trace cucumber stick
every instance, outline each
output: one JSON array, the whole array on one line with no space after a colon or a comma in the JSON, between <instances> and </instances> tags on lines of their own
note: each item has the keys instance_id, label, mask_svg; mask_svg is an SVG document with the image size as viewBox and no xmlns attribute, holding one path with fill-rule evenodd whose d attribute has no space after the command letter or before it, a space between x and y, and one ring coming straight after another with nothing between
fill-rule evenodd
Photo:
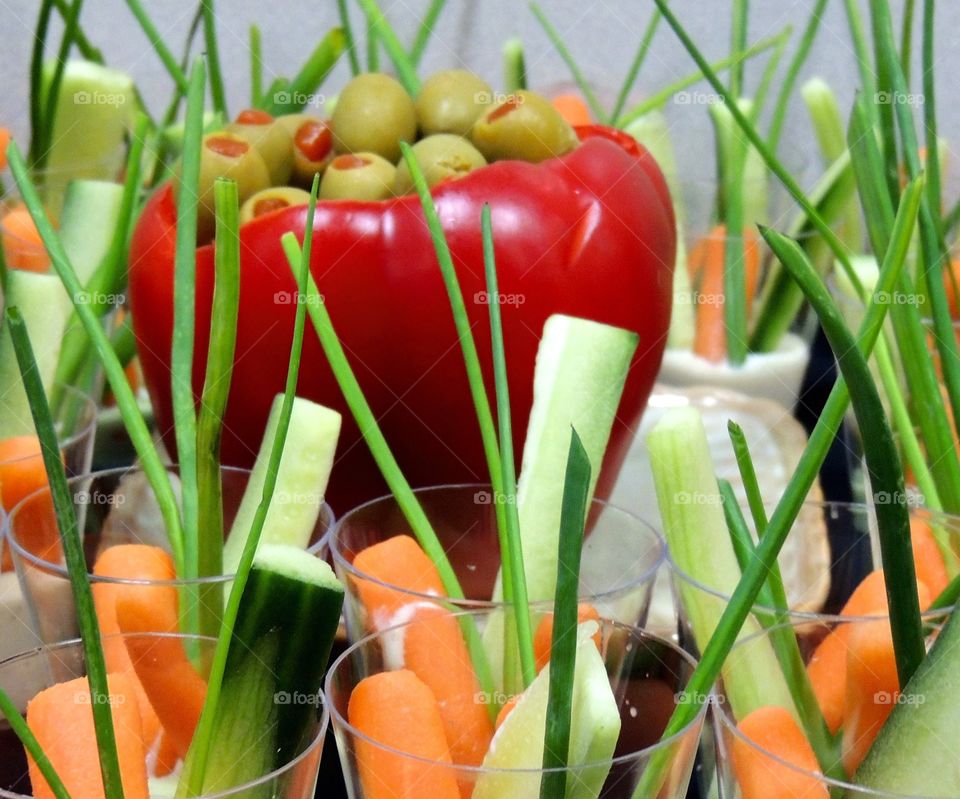
<instances>
[{"instance_id":1,"label":"cucumber stick","mask_svg":"<svg viewBox=\"0 0 960 799\"><path fill-rule=\"evenodd\" d=\"M87 286L95 271L109 251L120 217L123 194L123 185L117 183L95 180L76 180L67 187L60 225L60 238L82 285Z\"/></svg>"},{"instance_id":2,"label":"cucumber stick","mask_svg":"<svg viewBox=\"0 0 960 799\"><path fill-rule=\"evenodd\" d=\"M740 175L743 199L743 213L744 225L753 230L757 224L765 224L769 219L768 196L768 179L766 163L756 149L748 142ZM717 142L718 176L733 165L734 145L740 142L741 135L731 113L724 103L718 102L709 106L710 115L714 125ZM748 116L752 113L752 101L743 98L737 102L741 111Z\"/></svg>"},{"instance_id":3,"label":"cucumber stick","mask_svg":"<svg viewBox=\"0 0 960 799\"><path fill-rule=\"evenodd\" d=\"M700 413L695 408L685 407L669 410L649 434L647 442L663 526L672 557L681 570L698 582L726 595L732 594L742 576L726 524L706 433ZM741 718L760 706L779 705L796 714L795 706L769 638L764 635L734 649L723 668L724 687L736 717ZM726 602L678 580L681 601L698 646L702 650L712 635ZM750 615L742 628L738 641L760 632L760 624Z\"/></svg>"},{"instance_id":4,"label":"cucumber stick","mask_svg":"<svg viewBox=\"0 0 960 799\"><path fill-rule=\"evenodd\" d=\"M135 86L131 77L120 71L85 60L69 60L65 66L56 105L51 148L47 159L48 179L46 185L48 211L58 216L63 193L70 181L78 178L99 179L114 179L123 165L125 136L132 127L136 106ZM44 91L52 80L55 64L51 61L43 66Z\"/></svg>"},{"instance_id":5,"label":"cucumber stick","mask_svg":"<svg viewBox=\"0 0 960 799\"><path fill-rule=\"evenodd\" d=\"M71 301L57 275L11 270L7 274L6 307L18 307L25 321L44 387L49 392L52 385L64 331L72 310ZM0 439L34 432L32 417L14 353L8 329L4 324L0 330Z\"/></svg>"},{"instance_id":6,"label":"cucumber stick","mask_svg":"<svg viewBox=\"0 0 960 799\"><path fill-rule=\"evenodd\" d=\"M570 747L567 762L570 770L564 799L597 799L608 773L610 760L615 750L621 727L620 711L612 691L604 662L592 637L598 628L593 621L579 626L574 681ZM542 765L549 690L549 664L525 691L518 703L497 731L483 763L484 772L477 782L471 799L540 799L540 775L537 771ZM582 764L606 764L577 769Z\"/></svg>"},{"instance_id":7,"label":"cucumber stick","mask_svg":"<svg viewBox=\"0 0 960 799\"><path fill-rule=\"evenodd\" d=\"M280 464L276 488L263 529L261 544L282 543L305 548L316 525L332 466L342 420L340 413L298 396L294 401L289 430ZM258 455L225 546L223 556L225 573L232 573L239 563L261 497L284 395L278 395L274 401Z\"/></svg>"},{"instance_id":8,"label":"cucumber stick","mask_svg":"<svg viewBox=\"0 0 960 799\"><path fill-rule=\"evenodd\" d=\"M955 797L960 795L960 736L956 733L960 725L960 615L954 613L931 650L905 688L856 775L856 784L891 795L935 797Z\"/></svg>"},{"instance_id":9,"label":"cucumber stick","mask_svg":"<svg viewBox=\"0 0 960 799\"><path fill-rule=\"evenodd\" d=\"M517 502L529 601L552 601L555 592L561 507L571 425L577 430L590 461L591 479L588 501L592 498L627 375L638 341L636 333L597 322L555 314L547 320L537 355L534 378L534 400L527 431L517 492Z\"/></svg>"},{"instance_id":10,"label":"cucumber stick","mask_svg":"<svg viewBox=\"0 0 960 799\"><path fill-rule=\"evenodd\" d=\"M341 614L344 592L329 564L297 547L279 544L261 544L243 594L231 643L203 783L204 794L220 791L262 776L301 753L316 733L321 712L320 697L322 681ZM277 786L263 785L263 797L274 797ZM190 769L191 757L188 753L185 774ZM243 795L258 798L261 794L254 792Z\"/></svg>"}]
</instances>

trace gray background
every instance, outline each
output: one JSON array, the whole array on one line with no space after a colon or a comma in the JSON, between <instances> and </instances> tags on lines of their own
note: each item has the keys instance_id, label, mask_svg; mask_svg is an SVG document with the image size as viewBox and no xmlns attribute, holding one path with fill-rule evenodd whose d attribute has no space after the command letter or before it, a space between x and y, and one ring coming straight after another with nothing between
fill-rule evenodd
<instances>
[{"instance_id":1,"label":"gray background","mask_svg":"<svg viewBox=\"0 0 960 799\"><path fill-rule=\"evenodd\" d=\"M501 83L500 45L507 36L521 36L526 46L531 86L543 89L569 79L564 66L524 2L508 0L449 0L425 59L423 72L462 64L482 74L496 89ZM291 75L320 38L337 20L335 0L300 2L286 0L219 0L217 7L221 56L229 85L230 108L237 110L247 102L249 63L246 26L255 21L263 31L266 75ZM651 0L541 0L542 7L564 35L591 82L608 98L615 94L653 7ZM103 49L109 63L133 74L150 106L159 112L170 95L171 83L123 0L86 0L81 20L90 38ZM0 0L0 125L10 126L21 139L27 132L27 72L38 0ZM857 79L842 0L831 0L817 42L802 77L821 75L835 87L846 115ZM681 172L692 176L710 167L709 128L703 100L709 87L702 83L685 98L689 103L669 103L666 109L672 128ZM948 137L960 124L960 109L954 88L960 54L960 1L942 0L938 10L938 89L943 131ZM673 8L711 59L728 54L731 0L673 0ZM692 62L665 23L659 32L632 99L640 99L693 70ZM815 0L753 0L749 40L755 42L793 24L795 37L787 52L786 63ZM168 42L178 54L197 0L143 0L146 7ZM795 164L806 164L808 176L818 171L813 141L804 110L797 104L792 109L781 152ZM406 42L410 40L430 0L380 0L383 8ZM345 59L322 91L333 92L342 85L348 74ZM766 55L747 66L754 81L759 78ZM362 34L361 14L350 2L354 29ZM902 0L890 0L898 25Z\"/></svg>"}]
</instances>

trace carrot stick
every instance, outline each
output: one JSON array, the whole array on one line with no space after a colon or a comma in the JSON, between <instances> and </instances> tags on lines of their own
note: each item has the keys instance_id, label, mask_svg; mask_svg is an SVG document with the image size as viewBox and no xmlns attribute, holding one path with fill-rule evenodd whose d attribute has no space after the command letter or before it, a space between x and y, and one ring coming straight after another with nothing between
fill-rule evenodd
<instances>
[{"instance_id":1,"label":"carrot stick","mask_svg":"<svg viewBox=\"0 0 960 799\"><path fill-rule=\"evenodd\" d=\"M29 213L25 207L17 207L9 210L0 220L0 228L2 228L2 244L8 268L38 272L47 272L50 266L50 260L42 241Z\"/></svg>"},{"instance_id":2,"label":"carrot stick","mask_svg":"<svg viewBox=\"0 0 960 799\"><path fill-rule=\"evenodd\" d=\"M937 596L948 586L949 578L945 562L942 554L928 522L915 514L911 519L911 535L914 558L918 581L926 585L931 595Z\"/></svg>"},{"instance_id":3,"label":"carrot stick","mask_svg":"<svg viewBox=\"0 0 960 799\"><path fill-rule=\"evenodd\" d=\"M12 137L10 130L6 128L0 128L0 170L6 169L7 161L6 151Z\"/></svg>"},{"instance_id":4,"label":"carrot stick","mask_svg":"<svg viewBox=\"0 0 960 799\"><path fill-rule=\"evenodd\" d=\"M433 693L411 670L400 670L380 673L362 680L353 690L348 704L348 719L351 725L373 741L423 760L416 760L381 748L363 739L356 740L356 760L365 799L461 799L453 768L443 766L452 762L437 701Z\"/></svg>"},{"instance_id":5,"label":"carrot stick","mask_svg":"<svg viewBox=\"0 0 960 799\"><path fill-rule=\"evenodd\" d=\"M97 744L87 678L83 677L53 685L37 694L27 705L26 720L71 796L77 799L101 799L105 796L99 764ZM149 799L146 759L136 695L136 686L126 674L108 674L108 688L125 799ZM54 795L32 758L27 757L34 799L54 799Z\"/></svg>"},{"instance_id":6,"label":"carrot stick","mask_svg":"<svg viewBox=\"0 0 960 799\"><path fill-rule=\"evenodd\" d=\"M46 470L43 461L39 439L34 435L21 435L0 441L0 503L5 511L10 511L27 496L48 485ZM60 557L59 536L51 503L41 498L31 503L33 507L27 508L25 512L30 518L25 517L17 525L18 541L32 553L47 560L58 561ZM13 567L9 547L4 547L1 571L11 571ZM49 518L50 524L42 524L43 517Z\"/></svg>"},{"instance_id":7,"label":"carrot stick","mask_svg":"<svg viewBox=\"0 0 960 799\"><path fill-rule=\"evenodd\" d=\"M395 612L412 600L406 591L443 597L446 593L436 567L417 542L410 536L403 535L394 537L365 549L356 555L353 564L356 570L372 579L354 578L356 587L373 627L388 625ZM401 590L387 587L381 583L396 587Z\"/></svg>"},{"instance_id":8,"label":"carrot stick","mask_svg":"<svg viewBox=\"0 0 960 799\"><path fill-rule=\"evenodd\" d=\"M587 104L580 96L573 94L559 94L552 98L551 103L564 119L573 127L589 125L593 124L593 119Z\"/></svg>"},{"instance_id":9,"label":"carrot stick","mask_svg":"<svg viewBox=\"0 0 960 799\"><path fill-rule=\"evenodd\" d=\"M459 623L451 613L442 607L426 604L417 607L413 620L404 630L404 665L431 689L439 705L440 713L452 760L456 765L477 766L482 764L494 732L491 720L483 701L478 701L481 691ZM467 799L472 791L472 785L467 785L463 797Z\"/></svg>"},{"instance_id":10,"label":"carrot stick","mask_svg":"<svg viewBox=\"0 0 960 799\"><path fill-rule=\"evenodd\" d=\"M499 729L519 702L523 694L517 694L510 697L502 707L496 720L495 729Z\"/></svg>"},{"instance_id":11,"label":"carrot stick","mask_svg":"<svg viewBox=\"0 0 960 799\"><path fill-rule=\"evenodd\" d=\"M553 613L545 613L541 619L534 637L534 646L536 667L538 672L550 661L553 632L553 623L554 617ZM600 616L596 609L588 603L579 603L578 608L578 625L588 621L600 621ZM602 645L601 636L599 631L593 636L599 650Z\"/></svg>"},{"instance_id":12,"label":"carrot stick","mask_svg":"<svg viewBox=\"0 0 960 799\"><path fill-rule=\"evenodd\" d=\"M152 774L157 777L163 777L167 776L173 772L180 757L177 745L169 734L162 732L160 738L156 751L156 755L155 762L152 769Z\"/></svg>"},{"instance_id":13,"label":"carrot stick","mask_svg":"<svg viewBox=\"0 0 960 799\"><path fill-rule=\"evenodd\" d=\"M889 620L885 618L880 620L853 624L847 638L846 685L843 720L842 754L844 767L848 775L853 776L899 698L899 682L895 652ZM918 583L921 608L930 606L930 594L923 583Z\"/></svg>"},{"instance_id":14,"label":"carrot stick","mask_svg":"<svg viewBox=\"0 0 960 799\"><path fill-rule=\"evenodd\" d=\"M206 684L188 659L181 639L174 637L160 637L136 634L177 629L176 606L168 603L156 602L149 593L129 591L118 596L116 603L116 618L136 674L167 735L171 738L180 758L186 757L206 696Z\"/></svg>"},{"instance_id":15,"label":"carrot stick","mask_svg":"<svg viewBox=\"0 0 960 799\"><path fill-rule=\"evenodd\" d=\"M816 776L802 772L819 773L819 766L814 752L798 723L789 711L779 706L766 706L753 711L742 719L738 726L739 732L771 754L766 754L737 737L733 738L732 761L742 799L828 799L829 793L823 782ZM794 768L779 762L774 757L791 764Z\"/></svg>"},{"instance_id":16,"label":"carrot stick","mask_svg":"<svg viewBox=\"0 0 960 799\"><path fill-rule=\"evenodd\" d=\"M695 290L696 304L696 320L694 346L694 353L715 363L722 362L726 357L726 333L724 313L724 266L727 232L723 225L716 225L706 238L697 243L688 254L688 267ZM748 314L757 288L760 265L760 252L756 235L750 230L744 230L744 266L747 292L746 305Z\"/></svg>"}]
</instances>

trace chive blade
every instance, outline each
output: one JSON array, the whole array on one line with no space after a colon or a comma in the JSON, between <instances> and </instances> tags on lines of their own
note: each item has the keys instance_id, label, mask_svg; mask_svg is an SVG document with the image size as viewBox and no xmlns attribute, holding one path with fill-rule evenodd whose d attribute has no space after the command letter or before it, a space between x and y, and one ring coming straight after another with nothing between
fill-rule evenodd
<instances>
[{"instance_id":1,"label":"chive blade","mask_svg":"<svg viewBox=\"0 0 960 799\"><path fill-rule=\"evenodd\" d=\"M182 573L183 561L183 535L178 506L170 481L169 475L158 454L147 426L125 375L123 366L118 360L99 319L83 300L84 291L57 234L48 218L35 188L30 181L27 166L16 143L12 142L7 151L10 168L22 197L51 261L65 288L102 364L128 433L159 505L170 543L178 573Z\"/></svg>"},{"instance_id":2,"label":"chive blade","mask_svg":"<svg viewBox=\"0 0 960 799\"><path fill-rule=\"evenodd\" d=\"M34 35L29 74L29 108L31 135L28 153L31 166L37 165L43 151L46 125L44 118L43 95L43 63L53 6L52 0L41 0Z\"/></svg>"},{"instance_id":3,"label":"chive blade","mask_svg":"<svg viewBox=\"0 0 960 799\"><path fill-rule=\"evenodd\" d=\"M366 15L369 25L377 40L381 41L385 50L396 70L398 79L410 95L415 98L420 91L420 81L416 72L416 68L379 6L376 0L357 0ZM376 70L371 65L371 71Z\"/></svg>"},{"instance_id":4,"label":"chive blade","mask_svg":"<svg viewBox=\"0 0 960 799\"><path fill-rule=\"evenodd\" d=\"M915 0L905 0L902 17L901 41L900 54L900 61L903 65L905 77L909 83L912 57L912 48L913 32L915 12Z\"/></svg>"},{"instance_id":5,"label":"chive blade","mask_svg":"<svg viewBox=\"0 0 960 799\"><path fill-rule=\"evenodd\" d=\"M662 18L658 10L654 9L640 42L636 53L618 93L610 118L617 127L621 126L619 119L628 98L635 84L653 41Z\"/></svg>"},{"instance_id":6,"label":"chive blade","mask_svg":"<svg viewBox=\"0 0 960 799\"><path fill-rule=\"evenodd\" d=\"M351 74L354 77L361 73L356 41L353 31L346 0L337 0L337 6L340 26L344 32L346 49L350 66Z\"/></svg>"},{"instance_id":7,"label":"chive blade","mask_svg":"<svg viewBox=\"0 0 960 799\"><path fill-rule=\"evenodd\" d=\"M76 607L87 673L100 768L106 799L123 799L123 793L107 675L99 627L87 572L87 566L72 497L63 465L53 419L43 387L26 327L18 309L12 308L4 312L42 451L44 465L47 474L65 560L67 564L73 598Z\"/></svg>"},{"instance_id":8,"label":"chive blade","mask_svg":"<svg viewBox=\"0 0 960 799\"><path fill-rule=\"evenodd\" d=\"M160 60L180 92L185 94L189 87L189 81L185 71L181 67L177 60L166 44L152 20L147 13L140 0L124 0L137 21Z\"/></svg>"},{"instance_id":9,"label":"chive blade","mask_svg":"<svg viewBox=\"0 0 960 799\"><path fill-rule=\"evenodd\" d=\"M857 388L850 395L862 436L864 450L873 490L897 498L905 497L902 467L877 388L864 358L828 291L797 244L770 229L762 229L763 236L777 257L792 274L814 308L838 361L838 366L848 383ZM909 514L904 501L875 504L889 603L891 628L901 684L905 686L925 655L911 539Z\"/></svg>"},{"instance_id":10,"label":"chive blade","mask_svg":"<svg viewBox=\"0 0 960 799\"><path fill-rule=\"evenodd\" d=\"M249 47L250 55L251 107L260 107L262 100L263 76L262 43L261 31L258 25L252 24L249 28Z\"/></svg>"},{"instance_id":11,"label":"chive blade","mask_svg":"<svg viewBox=\"0 0 960 799\"><path fill-rule=\"evenodd\" d=\"M368 72L378 72L380 68L380 47L378 34L374 22L368 18L367 23L366 37L367 69Z\"/></svg>"},{"instance_id":12,"label":"chive blade","mask_svg":"<svg viewBox=\"0 0 960 799\"><path fill-rule=\"evenodd\" d=\"M205 56L208 67L211 96L214 108L224 119L228 118L225 90L218 49L219 48L216 27L216 17L214 7L214 0L201 0L203 15L203 27L205 47Z\"/></svg>"},{"instance_id":13,"label":"chive blade","mask_svg":"<svg viewBox=\"0 0 960 799\"><path fill-rule=\"evenodd\" d=\"M79 16L82 5L82 0L73 0L64 21L64 29L51 80L45 91L44 131L43 146L36 164L36 169L42 169L53 145L53 133L56 120L56 113L64 71L77 33Z\"/></svg>"},{"instance_id":14,"label":"chive blade","mask_svg":"<svg viewBox=\"0 0 960 799\"><path fill-rule=\"evenodd\" d=\"M750 510L758 536L762 535L767 526L768 521L753 460L742 427L732 420L728 420L728 434L731 441L742 482L746 493Z\"/></svg>"},{"instance_id":15,"label":"chive blade","mask_svg":"<svg viewBox=\"0 0 960 799\"><path fill-rule=\"evenodd\" d=\"M747 568L755 555L755 546L745 522L732 486L726 479L718 479L717 483L730 538L741 572ZM773 600L765 584L758 593L758 602L765 607L772 607ZM757 614L764 618L764 614Z\"/></svg>"},{"instance_id":16,"label":"chive blade","mask_svg":"<svg viewBox=\"0 0 960 799\"><path fill-rule=\"evenodd\" d=\"M279 469L292 414L300 367L306 320L306 304L300 301L307 289L312 243L312 235L306 235L297 267L297 287L298 298L284 394L261 496L228 597L208 679L207 695L190 751L191 760L184 776L187 796L200 796L203 790L206 767L230 647L241 601L276 487ZM312 231L320 176L315 174L306 219L306 231Z\"/></svg>"},{"instance_id":17,"label":"chive blade","mask_svg":"<svg viewBox=\"0 0 960 799\"><path fill-rule=\"evenodd\" d=\"M678 93L706 79L704 72L699 69L686 76L673 82L622 114L617 121L617 126L622 128L651 111L660 108ZM751 59L771 49L780 47L789 37L791 30L790 26L786 26L780 33L759 41L748 49L714 62L711 66L712 71L718 72L728 69L734 64Z\"/></svg>"},{"instance_id":18,"label":"chive blade","mask_svg":"<svg viewBox=\"0 0 960 799\"><path fill-rule=\"evenodd\" d=\"M215 260L215 282L213 295L205 377L197 425L198 577L219 576L223 571L223 547L224 529L220 451L221 436L232 377L238 316L240 279L239 210L237 185L234 181L218 177L214 187L216 215ZM200 587L199 628L201 634L215 636L218 630L221 587L216 584Z\"/></svg>"},{"instance_id":19,"label":"chive blade","mask_svg":"<svg viewBox=\"0 0 960 799\"><path fill-rule=\"evenodd\" d=\"M605 123L609 122L609 116L600 104L593 89L561 36L537 3L531 3L530 8L550 41L568 68L583 97L590 109L593 118L599 122Z\"/></svg>"},{"instance_id":20,"label":"chive blade","mask_svg":"<svg viewBox=\"0 0 960 799\"><path fill-rule=\"evenodd\" d=\"M508 93L526 89L528 85L526 63L522 41L518 38L510 38L503 44L502 53L504 68L504 85Z\"/></svg>"},{"instance_id":21,"label":"chive blade","mask_svg":"<svg viewBox=\"0 0 960 799\"><path fill-rule=\"evenodd\" d=\"M543 761L544 774L541 782L540 799L554 799L565 796L566 774L571 733L574 683L578 637L578 610L579 578L591 474L589 458L575 429L571 427L571 440L566 469L562 503L558 555L559 567L554 606L554 614Z\"/></svg>"},{"instance_id":22,"label":"chive blade","mask_svg":"<svg viewBox=\"0 0 960 799\"><path fill-rule=\"evenodd\" d=\"M796 52L789 65L778 92L774 107L772 119L767 141L771 151L777 152L790 101L793 96L793 90L800 72L806 62L820 27L821 22L828 0L817 0L806 25Z\"/></svg>"},{"instance_id":23,"label":"chive blade","mask_svg":"<svg viewBox=\"0 0 960 799\"><path fill-rule=\"evenodd\" d=\"M745 48L747 39L747 32L749 21L749 0L733 0L732 6L733 10L731 29L731 52L740 52ZM739 98L743 90L744 78L744 67L742 62L738 62L731 70L731 90L734 99Z\"/></svg>"},{"instance_id":24,"label":"chive blade","mask_svg":"<svg viewBox=\"0 0 960 799\"><path fill-rule=\"evenodd\" d=\"M418 29L416 37L410 50L410 61L415 68L419 67L422 57L431 37L437 21L446 4L446 0L432 0L430 5Z\"/></svg>"},{"instance_id":25,"label":"chive blade","mask_svg":"<svg viewBox=\"0 0 960 799\"><path fill-rule=\"evenodd\" d=\"M937 117L935 66L935 14L936 4L931 0L924 0L923 11L923 36L922 49L923 71L923 116L925 133L926 153L925 171L929 206L942 232L942 201L941 188L942 180ZM903 56L904 72L904 82L909 84L909 52ZM904 27L905 44L909 42L906 23ZM914 0L908 0L911 17ZM907 18L907 9L903 12Z\"/></svg>"},{"instance_id":26,"label":"chive blade","mask_svg":"<svg viewBox=\"0 0 960 799\"><path fill-rule=\"evenodd\" d=\"M345 49L347 40L342 29L334 28L327 33L292 80L279 91L272 87L264 101L264 109L275 116L297 112L302 110L312 95L316 93L336 64Z\"/></svg>"},{"instance_id":27,"label":"chive blade","mask_svg":"<svg viewBox=\"0 0 960 799\"><path fill-rule=\"evenodd\" d=\"M463 590L441 544L417 498L402 472L365 397L333 325L328 311L312 277L308 274L304 302L328 362L348 406L379 469L418 542L436 567L448 598L465 599ZM460 621L481 690L487 696L494 696L492 678L479 630L473 617L465 614ZM294 234L286 233L281 240L290 268L295 270L299 260L300 247Z\"/></svg>"},{"instance_id":28,"label":"chive blade","mask_svg":"<svg viewBox=\"0 0 960 799\"><path fill-rule=\"evenodd\" d=\"M197 215L205 84L205 71L202 59L197 59L191 72L188 96L180 186L176 199L177 219L173 311L173 331L171 345L171 391L177 451L182 489L182 510L185 538L185 578L198 577L198 543L197 430L196 402L193 385L195 322L196 248Z\"/></svg>"},{"instance_id":29,"label":"chive blade","mask_svg":"<svg viewBox=\"0 0 960 799\"><path fill-rule=\"evenodd\" d=\"M498 412L500 456L505 506L505 537L508 548L501 553L502 564L510 566L504 572L504 578L511 581L510 599L513 609L524 687L529 686L536 677L534 650L520 531L515 462L509 389L500 306L490 205L484 204L482 212L482 229L484 258L491 332L491 341Z\"/></svg>"},{"instance_id":30,"label":"chive blade","mask_svg":"<svg viewBox=\"0 0 960 799\"><path fill-rule=\"evenodd\" d=\"M70 795L45 752L33 733L29 728L16 706L6 692L0 689L0 712L23 745L25 750L32 758L52 791L56 799L71 799Z\"/></svg>"},{"instance_id":31,"label":"chive blade","mask_svg":"<svg viewBox=\"0 0 960 799\"><path fill-rule=\"evenodd\" d=\"M101 65L105 63L102 52L95 46L91 42L78 22L75 33L75 43L81 55L85 59ZM68 0L53 0L53 3L61 18L66 22L69 12Z\"/></svg>"}]
</instances>

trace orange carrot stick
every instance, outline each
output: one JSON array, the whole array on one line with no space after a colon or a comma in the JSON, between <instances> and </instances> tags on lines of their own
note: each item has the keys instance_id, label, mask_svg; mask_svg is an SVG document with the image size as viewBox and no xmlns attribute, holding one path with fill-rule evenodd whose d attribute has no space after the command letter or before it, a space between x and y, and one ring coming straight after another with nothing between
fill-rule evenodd
<instances>
[{"instance_id":1,"label":"orange carrot stick","mask_svg":"<svg viewBox=\"0 0 960 799\"><path fill-rule=\"evenodd\" d=\"M580 96L573 94L559 94L552 98L551 103L569 125L578 126L591 125L593 121L589 107Z\"/></svg>"},{"instance_id":2,"label":"orange carrot stick","mask_svg":"<svg viewBox=\"0 0 960 799\"><path fill-rule=\"evenodd\" d=\"M42 241L29 213L25 207L15 207L6 212L0 220L0 229L2 229L2 245L8 268L45 273L49 269L50 261Z\"/></svg>"},{"instance_id":3,"label":"orange carrot stick","mask_svg":"<svg viewBox=\"0 0 960 799\"><path fill-rule=\"evenodd\" d=\"M889 619L885 618L877 621L855 623L847 636L846 682L843 722L842 754L844 767L848 775L854 775L899 698L899 683L895 653ZM930 605L929 590L920 582L918 591L922 609Z\"/></svg>"},{"instance_id":4,"label":"orange carrot stick","mask_svg":"<svg viewBox=\"0 0 960 799\"><path fill-rule=\"evenodd\" d=\"M450 612L441 607L425 603L417 607L413 620L404 630L404 665L429 687L437 700L452 760L456 765L475 766L481 765L493 735L493 726L485 704L488 699L480 697L481 689L459 623ZM473 786L467 786L465 798L469 796Z\"/></svg>"},{"instance_id":5,"label":"orange carrot stick","mask_svg":"<svg viewBox=\"0 0 960 799\"><path fill-rule=\"evenodd\" d=\"M553 613L547 613L541 618L534 637L534 648L536 668L538 672L549 662L551 653L553 632L553 625L554 617ZM578 608L578 625L588 621L600 621L600 616L596 609L588 603L579 603ZM593 636L599 650L602 644L601 636L599 631Z\"/></svg>"},{"instance_id":6,"label":"orange carrot stick","mask_svg":"<svg viewBox=\"0 0 960 799\"><path fill-rule=\"evenodd\" d=\"M452 762L437 701L433 693L411 670L399 670L380 673L362 680L353 690L348 705L349 723L370 739L382 745L430 762L425 762L388 751L362 739L356 740L356 759L365 799L461 799L454 769L443 766Z\"/></svg>"},{"instance_id":7,"label":"orange carrot stick","mask_svg":"<svg viewBox=\"0 0 960 799\"><path fill-rule=\"evenodd\" d=\"M134 667L120 633L116 607L119 598L132 593L157 606L156 618L163 626L142 632L171 633L178 631L178 590L172 585L138 585L98 581L93 583L92 590L96 613L103 638L104 655L108 670L132 674ZM158 547L133 544L111 546L102 552L95 563L93 572L96 576L138 581L167 582L174 580L176 576L174 565L169 555ZM161 723L150 702L144 689L137 680L139 701L145 741L148 749L153 747L161 731Z\"/></svg>"},{"instance_id":8,"label":"orange carrot stick","mask_svg":"<svg viewBox=\"0 0 960 799\"><path fill-rule=\"evenodd\" d=\"M48 485L48 481L39 440L35 435L21 435L0 441L0 503L5 511L10 511L26 497ZM22 518L17 527L18 541L33 554L45 559L55 561L60 559L59 536L51 503L42 498L33 502L31 507L24 512L32 518ZM14 568L8 547L3 548L2 571L9 571ZM49 516L50 524L35 523L34 514L42 518Z\"/></svg>"},{"instance_id":9,"label":"orange carrot stick","mask_svg":"<svg viewBox=\"0 0 960 799\"><path fill-rule=\"evenodd\" d=\"M27 705L26 721L72 797L87 799L103 799L105 794L102 782L88 681L85 677L54 685L40 692ZM128 799L149 799L145 751L134 682L122 674L108 674L108 688L124 795ZM34 799L54 799L54 794L32 759L27 757Z\"/></svg>"},{"instance_id":10,"label":"orange carrot stick","mask_svg":"<svg viewBox=\"0 0 960 799\"><path fill-rule=\"evenodd\" d=\"M518 704L523 694L516 694L508 699L501 709L496 720L495 729L499 730L510 714Z\"/></svg>"},{"instance_id":11,"label":"orange carrot stick","mask_svg":"<svg viewBox=\"0 0 960 799\"><path fill-rule=\"evenodd\" d=\"M688 268L696 294L696 319L694 345L695 353L713 362L722 362L726 356L726 335L724 311L724 265L727 236L724 225L716 225L707 236L693 247L688 256ZM759 279L760 257L759 247L755 234L749 230L743 232L744 246L744 265L746 284L746 307L749 312Z\"/></svg>"},{"instance_id":12,"label":"orange carrot stick","mask_svg":"<svg viewBox=\"0 0 960 799\"><path fill-rule=\"evenodd\" d=\"M181 638L136 635L177 628L176 607L166 603L155 602L148 593L128 591L117 597L116 604L116 618L135 672L153 708L181 758L187 754L206 696L206 684L188 659Z\"/></svg>"},{"instance_id":13,"label":"orange carrot stick","mask_svg":"<svg viewBox=\"0 0 960 799\"><path fill-rule=\"evenodd\" d=\"M911 519L911 536L917 579L927 587L932 596L937 596L947 587L949 580L945 561L928 522L920 516L914 515Z\"/></svg>"},{"instance_id":14,"label":"orange carrot stick","mask_svg":"<svg viewBox=\"0 0 960 799\"><path fill-rule=\"evenodd\" d=\"M435 595L439 597L447 596L435 565L411 536L402 535L394 537L365 549L357 554L353 562L355 569L372 579L353 578L361 600L374 627L389 623L390 619L396 611L412 600L404 591ZM403 591L386 587L395 586Z\"/></svg>"},{"instance_id":15,"label":"orange carrot stick","mask_svg":"<svg viewBox=\"0 0 960 799\"><path fill-rule=\"evenodd\" d=\"M6 151L12 137L10 130L6 128L0 128L0 170L5 169L7 165L7 158Z\"/></svg>"},{"instance_id":16,"label":"orange carrot stick","mask_svg":"<svg viewBox=\"0 0 960 799\"><path fill-rule=\"evenodd\" d=\"M815 755L800 726L788 710L777 706L766 706L751 712L738 725L741 734L774 756L763 753L738 737L733 738L732 760L742 799L828 799L829 793L823 782L816 776L802 772L819 772L819 766ZM772 758L777 758L796 767L792 768Z\"/></svg>"}]
</instances>

